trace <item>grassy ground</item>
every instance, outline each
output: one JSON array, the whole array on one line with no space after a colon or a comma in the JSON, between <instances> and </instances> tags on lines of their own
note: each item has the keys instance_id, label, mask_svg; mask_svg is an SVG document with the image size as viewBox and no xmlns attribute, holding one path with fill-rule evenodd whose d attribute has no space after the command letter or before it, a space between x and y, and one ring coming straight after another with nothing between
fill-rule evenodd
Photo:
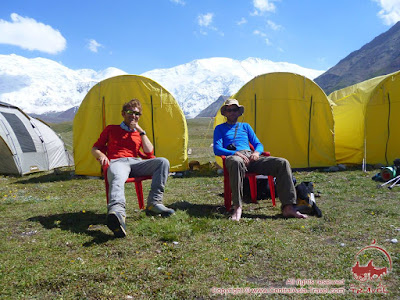
<instances>
[{"instance_id":1,"label":"grassy ground","mask_svg":"<svg viewBox=\"0 0 400 300\"><path fill-rule=\"evenodd\" d=\"M399 207L400 187L378 189L371 178L378 170L372 170L364 173L359 170L333 173L314 172L295 172L297 181L313 181L321 196L316 199L324 217L304 220L283 219L280 215L280 208L272 207L270 199L260 200L258 204L245 203L243 219L238 223L231 222L223 209L222 179L213 172L193 172L184 178L168 178L164 203L176 209L176 215L167 219L146 216L138 207L133 185L126 185L128 204L127 230L129 235L124 239L114 239L105 225L105 203L104 184L101 179L74 177L69 169L58 175L52 173L18 177L0 176L0 233L2 237L0 244L0 299L223 299L263 299L268 297L289 299L321 297L329 299L374 298L399 299L399 263L400 259L399 244L391 243L391 239L400 238ZM208 119L188 120L192 158L205 163L213 158L209 151L212 138ZM393 263L392 271L380 281L360 282L354 279L351 270L357 259L364 266L372 258L375 267L389 267L388 258L375 248L362 250L374 241L389 253ZM376 289L379 284L389 292L385 295L353 294L354 288ZM329 294L334 288L345 288L346 294ZM243 294L218 294L229 288L243 288L229 291ZM336 285L329 284L318 280L338 280ZM291 295L282 288L298 288ZM308 290L309 294L299 294L301 286ZM149 181L144 181L145 193L149 188ZM60 133L64 136L71 135L69 130Z\"/></svg>"}]
</instances>

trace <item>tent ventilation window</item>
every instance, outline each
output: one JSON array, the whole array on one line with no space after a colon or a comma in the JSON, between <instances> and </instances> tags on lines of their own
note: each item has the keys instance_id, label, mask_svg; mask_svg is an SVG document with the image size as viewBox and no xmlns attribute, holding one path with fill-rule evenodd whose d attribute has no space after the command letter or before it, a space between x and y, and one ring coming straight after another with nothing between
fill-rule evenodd
<instances>
[{"instance_id":1,"label":"tent ventilation window","mask_svg":"<svg viewBox=\"0 0 400 300\"><path fill-rule=\"evenodd\" d=\"M2 112L2 114L8 122L13 129L19 143L23 152L36 152L35 144L34 143L28 131L21 120L16 115L8 113Z\"/></svg>"}]
</instances>

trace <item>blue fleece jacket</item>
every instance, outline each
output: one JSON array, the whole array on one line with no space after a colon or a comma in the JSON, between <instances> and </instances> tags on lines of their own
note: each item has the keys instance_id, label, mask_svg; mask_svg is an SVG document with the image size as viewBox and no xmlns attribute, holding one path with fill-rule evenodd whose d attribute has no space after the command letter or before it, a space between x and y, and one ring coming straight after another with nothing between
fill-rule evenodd
<instances>
[{"instance_id":1,"label":"blue fleece jacket","mask_svg":"<svg viewBox=\"0 0 400 300\"><path fill-rule=\"evenodd\" d=\"M218 155L223 155L227 156L232 155L236 152L242 150L250 150L249 142L260 154L264 151L264 148L251 127L248 123L239 123L239 122L233 125L227 123L223 123L215 127L214 131L213 144L214 154L220 156ZM235 144L236 150L231 150L225 149L231 144ZM236 138L235 136L236 125L237 128Z\"/></svg>"}]
</instances>

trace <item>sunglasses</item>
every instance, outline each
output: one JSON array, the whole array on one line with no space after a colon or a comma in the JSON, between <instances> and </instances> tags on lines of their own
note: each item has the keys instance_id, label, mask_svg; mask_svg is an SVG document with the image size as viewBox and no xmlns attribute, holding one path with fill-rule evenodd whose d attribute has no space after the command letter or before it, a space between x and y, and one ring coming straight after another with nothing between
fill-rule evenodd
<instances>
[{"instance_id":1,"label":"sunglasses","mask_svg":"<svg viewBox=\"0 0 400 300\"><path fill-rule=\"evenodd\" d=\"M125 110L125 113L129 115L141 116L143 114L137 111L129 110Z\"/></svg>"},{"instance_id":2,"label":"sunglasses","mask_svg":"<svg viewBox=\"0 0 400 300\"><path fill-rule=\"evenodd\" d=\"M239 110L239 108L234 108L230 109L225 109L225 112L238 112Z\"/></svg>"}]
</instances>

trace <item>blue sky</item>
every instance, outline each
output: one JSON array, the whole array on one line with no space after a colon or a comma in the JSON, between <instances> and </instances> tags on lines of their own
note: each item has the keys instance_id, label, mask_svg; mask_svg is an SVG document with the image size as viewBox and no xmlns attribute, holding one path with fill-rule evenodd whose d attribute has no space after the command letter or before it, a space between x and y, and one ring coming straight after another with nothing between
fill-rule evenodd
<instances>
[{"instance_id":1,"label":"blue sky","mask_svg":"<svg viewBox=\"0 0 400 300\"><path fill-rule=\"evenodd\" d=\"M52 59L72 69L90 68L99 71L113 66L132 74L139 74L157 68L168 68L197 59L216 57L225 57L242 60L252 56L277 62L288 62L312 69L327 70L349 54L358 49L380 34L386 31L400 19L400 0L113 0L68 0L2 0L0 12L0 54L15 54L30 58L41 57Z\"/></svg>"}]
</instances>

